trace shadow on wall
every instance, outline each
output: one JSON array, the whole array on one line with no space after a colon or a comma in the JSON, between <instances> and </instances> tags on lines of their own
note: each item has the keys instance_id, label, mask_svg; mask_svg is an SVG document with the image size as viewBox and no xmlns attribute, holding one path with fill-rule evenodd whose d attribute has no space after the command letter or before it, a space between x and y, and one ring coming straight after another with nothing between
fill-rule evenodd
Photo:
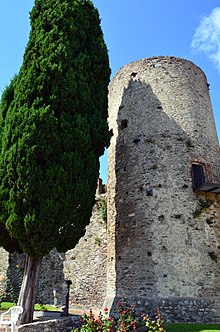
<instances>
[{"instance_id":1,"label":"shadow on wall","mask_svg":"<svg viewBox=\"0 0 220 332\"><path fill-rule=\"evenodd\" d=\"M118 297L128 296L139 297L139 296L150 297L157 294L155 279L154 264L152 259L153 241L154 234L151 230L153 224L158 221L157 211L162 199L172 206L173 201L171 197L175 192L176 183L169 183L170 165L173 164L173 179L178 172L176 160L180 149L187 150L186 143L188 136L173 119L169 118L164 111L160 101L153 92L151 86L139 81L130 80L128 87L124 91L118 114L118 133L116 153L116 181L117 185L115 202L117 211L116 228L116 285ZM190 186L189 179L189 172L190 156L186 164L182 166L182 181ZM162 196L166 187L166 197ZM122 204L120 197L124 198Z\"/></svg>"},{"instance_id":2,"label":"shadow on wall","mask_svg":"<svg viewBox=\"0 0 220 332\"><path fill-rule=\"evenodd\" d=\"M65 305L66 284L65 280L64 271L64 267L65 253L60 253L54 248L50 253L50 254L44 257L42 263L38 288L37 302L42 303L54 303L54 290L57 300L56 301L58 305Z\"/></svg>"},{"instance_id":3,"label":"shadow on wall","mask_svg":"<svg viewBox=\"0 0 220 332\"><path fill-rule=\"evenodd\" d=\"M24 268L25 255L21 254L13 253L14 254L9 254L8 259L8 265L6 277L6 296L5 300L8 301L16 303L18 299L21 285L23 276Z\"/></svg>"},{"instance_id":4,"label":"shadow on wall","mask_svg":"<svg viewBox=\"0 0 220 332\"><path fill-rule=\"evenodd\" d=\"M118 135L116 145L116 189L115 204L116 212L115 239L116 255L115 259L116 279L116 296L114 301L113 308L117 308L117 302L124 297L131 303L135 303L142 298L146 308L146 299L158 306L158 298L180 297L180 281L176 281L179 275L175 262L180 254L178 247L178 237L175 241L175 230L184 223L191 228L192 221L192 213L198 199L192 191L191 170L191 161L198 153L196 141L183 130L173 117L168 115L164 110L167 105L158 99L152 90L151 86L140 81L131 79L128 86L124 91L118 114ZM190 273L190 266L182 264L183 273ZM191 253L191 244L186 249L184 256L196 255ZM184 216L181 210L183 206L187 208ZM184 231L181 236L187 236ZM162 287L158 288L159 283Z\"/></svg>"},{"instance_id":5,"label":"shadow on wall","mask_svg":"<svg viewBox=\"0 0 220 332\"><path fill-rule=\"evenodd\" d=\"M63 269L63 262L65 258L65 254L59 253L55 249L50 252L50 254L44 257L42 263L39 283L37 295L36 302L42 304L54 304L54 295L57 297L55 301L59 305L64 305L65 303L66 284L65 283ZM20 288L22 281L25 264L25 255L21 254L13 253L14 254L9 254L7 274L7 293L6 300L16 303L18 299ZM54 290L56 293L54 294Z\"/></svg>"}]
</instances>

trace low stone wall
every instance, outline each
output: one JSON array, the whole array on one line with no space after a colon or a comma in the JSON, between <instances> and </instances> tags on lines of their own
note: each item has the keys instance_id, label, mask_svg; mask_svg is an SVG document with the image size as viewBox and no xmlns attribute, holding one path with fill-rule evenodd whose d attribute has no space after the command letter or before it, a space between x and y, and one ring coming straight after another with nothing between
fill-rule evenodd
<instances>
[{"instance_id":1,"label":"low stone wall","mask_svg":"<svg viewBox=\"0 0 220 332\"><path fill-rule=\"evenodd\" d=\"M134 305L137 316L139 316L143 313L148 315L153 318L155 317L158 307L162 316L163 321L167 322L182 323L199 323L220 324L219 314L220 310L219 300L217 298L215 299L205 298L207 299L187 298L168 298L170 299L160 298L151 299L130 297L127 301L128 305ZM110 312L110 316L114 316L117 315L117 309L116 311L117 303L122 299L117 297L114 300L112 308Z\"/></svg>"},{"instance_id":2,"label":"low stone wall","mask_svg":"<svg viewBox=\"0 0 220 332\"><path fill-rule=\"evenodd\" d=\"M157 302L157 306L161 303L161 311L163 319L168 322L176 322L197 323L206 323L219 324L220 322L219 314L220 310L219 301L212 299L203 299L183 298L177 299L179 298L173 298L160 301L160 303Z\"/></svg>"},{"instance_id":3,"label":"low stone wall","mask_svg":"<svg viewBox=\"0 0 220 332\"><path fill-rule=\"evenodd\" d=\"M18 327L18 331L21 332L43 332L41 331L48 332L61 332L59 331L65 332L69 332L75 327L79 326L80 319L79 316L70 316L68 317L64 317L57 319L52 320L35 322L30 324L25 324Z\"/></svg>"}]
</instances>

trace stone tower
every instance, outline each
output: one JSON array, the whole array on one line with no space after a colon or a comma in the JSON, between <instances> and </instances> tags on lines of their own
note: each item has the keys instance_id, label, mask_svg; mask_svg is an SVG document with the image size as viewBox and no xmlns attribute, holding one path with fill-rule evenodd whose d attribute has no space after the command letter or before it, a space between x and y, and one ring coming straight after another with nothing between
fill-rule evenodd
<instances>
[{"instance_id":1,"label":"stone tower","mask_svg":"<svg viewBox=\"0 0 220 332\"><path fill-rule=\"evenodd\" d=\"M108 249L107 272L107 295L105 304L114 307L119 299L124 298L133 303L137 303L138 310L143 311L160 306L165 319L177 321L220 321L220 306L219 221L220 163L219 147L210 100L207 80L202 70L189 61L173 57L154 57L129 64L122 68L111 82L109 94L109 124L113 132L109 153L108 165L109 169L108 188Z\"/></svg>"}]
</instances>

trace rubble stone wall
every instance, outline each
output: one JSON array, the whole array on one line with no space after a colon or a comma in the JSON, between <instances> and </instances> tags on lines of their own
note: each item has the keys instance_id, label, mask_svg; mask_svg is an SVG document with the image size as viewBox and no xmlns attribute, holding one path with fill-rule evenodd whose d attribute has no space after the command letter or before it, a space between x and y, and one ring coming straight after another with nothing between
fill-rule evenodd
<instances>
[{"instance_id":1,"label":"rubble stone wall","mask_svg":"<svg viewBox=\"0 0 220 332\"><path fill-rule=\"evenodd\" d=\"M219 243L219 199L217 195L208 193L194 193L192 187L191 168L193 163L200 162L220 165L219 147L209 95L207 80L202 70L189 61L172 57L156 57L138 61L127 65L118 72L111 83L109 91L109 124L114 133L108 153L108 166L109 170L108 187L108 232L107 291L106 305L115 307L118 300L123 297L136 302L137 307L144 304L147 309L149 302L169 302L169 312L173 312L182 305L182 315L176 314L177 319L184 321L184 311L194 319L188 300L202 303L214 302L208 319L220 320L219 307L220 280ZM163 306L164 313L168 319L174 319L168 311L168 306ZM206 207L200 210L201 202L207 202ZM200 211L199 216L194 211Z\"/></svg>"},{"instance_id":2,"label":"rubble stone wall","mask_svg":"<svg viewBox=\"0 0 220 332\"><path fill-rule=\"evenodd\" d=\"M96 203L93 209L93 213L89 224L86 228L85 236L81 239L75 248L65 253L59 253L55 250L52 250L49 255L43 258L38 290L37 302L44 304L54 304L54 290L56 291L57 305L65 306L66 286L65 280L71 280L72 284L70 290L70 306L80 308L88 308L92 307L97 310L101 308L105 298L106 292L106 262L107 256L106 221L103 221L102 212L106 205L106 194L96 195ZM10 255L0 247L0 277L2 276L2 282L0 278L0 287L5 282L7 274L13 289L17 296L19 289L18 285L23 273L25 260L25 256L16 254Z\"/></svg>"}]
</instances>

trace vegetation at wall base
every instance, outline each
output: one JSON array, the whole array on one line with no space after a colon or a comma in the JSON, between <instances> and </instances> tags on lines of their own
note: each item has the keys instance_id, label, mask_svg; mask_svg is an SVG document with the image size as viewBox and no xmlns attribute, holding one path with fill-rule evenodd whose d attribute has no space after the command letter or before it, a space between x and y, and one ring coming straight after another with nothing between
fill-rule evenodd
<instances>
[{"instance_id":1,"label":"vegetation at wall base","mask_svg":"<svg viewBox=\"0 0 220 332\"><path fill-rule=\"evenodd\" d=\"M178 323L169 323L165 324L167 332L219 332L220 330L220 324L200 324Z\"/></svg>"},{"instance_id":2,"label":"vegetation at wall base","mask_svg":"<svg viewBox=\"0 0 220 332\"><path fill-rule=\"evenodd\" d=\"M219 332L220 330L220 324L212 324L180 323L166 323L164 324L165 330L167 332ZM95 326L100 328L100 319L105 320L106 320L105 329L110 328L110 321L108 318L108 311L103 312L105 314L100 316L96 319L91 310L90 315L83 315L82 318L82 322L83 324L83 319L88 319L92 317L92 319L90 319L90 322L86 328L84 325L84 330L85 332L90 331L89 329L89 325L90 323L90 328ZM40 310L53 311L60 311L60 308L56 308L53 306L48 305L44 305L42 309L42 304L35 304L34 310L36 311ZM16 303L8 302L2 302L0 306L0 310L7 310L12 307L16 305ZM77 328L72 331L78 332L76 331L80 331L82 332L83 330L79 328ZM127 331L131 331L130 326L129 326ZM106 331L104 330L99 330L102 331ZM137 323L137 327L138 329L138 325ZM153 331L157 331L159 330L155 330ZM133 317L132 320L133 322Z\"/></svg>"},{"instance_id":3,"label":"vegetation at wall base","mask_svg":"<svg viewBox=\"0 0 220 332\"><path fill-rule=\"evenodd\" d=\"M81 318L82 323L81 327L76 328L71 331L74 332L92 332L96 331L103 332L117 332L138 331L138 325L140 325L139 320L137 323L137 317L135 311L135 306L130 306L124 301L118 301L118 318L113 318L109 317L108 308L104 308L104 314L100 313L96 319L91 309L89 316L85 313ZM147 315L142 315L142 322L141 327L145 326L149 332L166 332L162 319L159 308L158 308L154 319L152 319Z\"/></svg>"},{"instance_id":4,"label":"vegetation at wall base","mask_svg":"<svg viewBox=\"0 0 220 332\"><path fill-rule=\"evenodd\" d=\"M27 254L24 277L18 302L24 309L21 315L21 323L31 322L33 315L33 309L42 258L54 248L62 253L74 247L85 232L85 227L89 222L95 200L95 194L99 172L99 158L109 144L111 134L108 129L107 116L107 97L110 72L107 49L103 37L98 13L90 0L35 0L34 6L30 14L31 30L20 71L3 93L0 106L0 237L0 245L10 252L23 252Z\"/></svg>"},{"instance_id":5,"label":"vegetation at wall base","mask_svg":"<svg viewBox=\"0 0 220 332\"><path fill-rule=\"evenodd\" d=\"M169 323L164 323L160 311L157 307L154 318L150 318L147 314L142 314L142 320L138 320L136 315L134 306L130 306L124 301L118 302L118 311L119 315L117 319L111 318L109 316L108 308L104 308L104 313L99 315L96 319L91 309L89 315L85 314L81 317L82 324L81 327L76 328L71 331L74 332L92 332L96 331L103 332L116 332L139 331L139 328L142 332L144 325L148 332L215 332L220 331L220 324L211 324Z\"/></svg>"}]
</instances>

